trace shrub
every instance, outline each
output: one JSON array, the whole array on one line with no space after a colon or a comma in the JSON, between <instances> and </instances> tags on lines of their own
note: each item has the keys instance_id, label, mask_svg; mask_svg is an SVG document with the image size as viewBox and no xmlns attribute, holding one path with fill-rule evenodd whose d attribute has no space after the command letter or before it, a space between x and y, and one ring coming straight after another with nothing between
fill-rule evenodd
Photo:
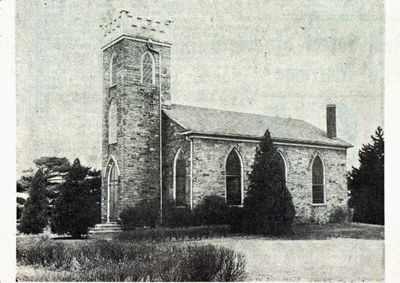
<instances>
[{"instance_id":1,"label":"shrub","mask_svg":"<svg viewBox=\"0 0 400 283\"><path fill-rule=\"evenodd\" d=\"M329 218L329 222L334 223L342 223L347 221L347 211L342 207L336 207L333 212L330 214Z\"/></svg>"},{"instance_id":2,"label":"shrub","mask_svg":"<svg viewBox=\"0 0 400 283\"><path fill-rule=\"evenodd\" d=\"M17 204L19 204L24 205L24 204L26 200L25 199L21 197L17 197Z\"/></svg>"},{"instance_id":3,"label":"shrub","mask_svg":"<svg viewBox=\"0 0 400 283\"><path fill-rule=\"evenodd\" d=\"M290 232L294 218L295 212L290 193L286 186L285 175L285 169L282 163L282 158L273 144L269 131L267 130L264 135L257 150L252 168L252 172L249 177L249 188L246 196L244 200L243 217L242 225L243 223L244 232L257 234L272 235L284 234Z\"/></svg>"},{"instance_id":4,"label":"shrub","mask_svg":"<svg viewBox=\"0 0 400 283\"><path fill-rule=\"evenodd\" d=\"M235 233L239 233L243 232L243 227L244 225L243 220L244 222L243 208L241 207L230 207L228 211L228 221L230 229L230 232Z\"/></svg>"},{"instance_id":5,"label":"shrub","mask_svg":"<svg viewBox=\"0 0 400 283\"><path fill-rule=\"evenodd\" d=\"M66 249L66 246L60 243L57 243L51 240L47 237L41 237L41 238L30 243L26 243L23 245L17 245L17 258L18 262L25 264L32 265L53 266L57 268L64 266L69 266L71 258L68 255L69 250Z\"/></svg>"},{"instance_id":6,"label":"shrub","mask_svg":"<svg viewBox=\"0 0 400 283\"><path fill-rule=\"evenodd\" d=\"M116 236L116 239L121 240L126 240L132 242L138 242L142 241L149 242L163 242L175 240L192 240L215 237L226 236L229 231L229 226L212 226L208 227L204 226L199 227L170 228L143 229L138 229L131 231L125 231Z\"/></svg>"},{"instance_id":7,"label":"shrub","mask_svg":"<svg viewBox=\"0 0 400 283\"><path fill-rule=\"evenodd\" d=\"M83 235L87 235L89 227L93 227L98 221L99 216L98 201L100 190L100 179L87 178L90 168L82 166L77 158L73 164L66 178L66 182L62 184L60 194L56 199L53 213L51 217L51 231L58 234L69 234L75 238L79 238Z\"/></svg>"},{"instance_id":8,"label":"shrub","mask_svg":"<svg viewBox=\"0 0 400 283\"><path fill-rule=\"evenodd\" d=\"M224 198L216 195L210 195L204 197L198 206L196 206L193 212L194 216L194 220L195 224L206 225L213 225L228 224L228 206Z\"/></svg>"},{"instance_id":9,"label":"shrub","mask_svg":"<svg viewBox=\"0 0 400 283\"><path fill-rule=\"evenodd\" d=\"M30 244L17 242L17 261L21 264L48 266L53 266L69 272L60 275L59 280L66 281L234 281L243 280L245 273L245 260L244 256L226 248L208 245L204 246L188 246L173 244L165 245L156 245L152 244L123 242L118 240L110 241L99 240L95 241L83 241L78 244L69 242L55 242L47 238L34 241Z\"/></svg>"},{"instance_id":10,"label":"shrub","mask_svg":"<svg viewBox=\"0 0 400 283\"><path fill-rule=\"evenodd\" d=\"M193 212L187 207L176 207L175 203L171 200L168 199L168 200L164 202L163 209L163 225L166 226L173 227L177 227L192 226L196 224L196 221Z\"/></svg>"},{"instance_id":11,"label":"shrub","mask_svg":"<svg viewBox=\"0 0 400 283\"><path fill-rule=\"evenodd\" d=\"M20 219L22 215L23 207L19 206L17 206L17 218L15 219L19 220Z\"/></svg>"},{"instance_id":12,"label":"shrub","mask_svg":"<svg viewBox=\"0 0 400 283\"><path fill-rule=\"evenodd\" d=\"M123 210L120 214L122 229L127 230L133 229L137 227L155 227L157 223L159 209L158 202L153 200L149 200L145 199L133 207L129 207Z\"/></svg>"},{"instance_id":13,"label":"shrub","mask_svg":"<svg viewBox=\"0 0 400 283\"><path fill-rule=\"evenodd\" d=\"M48 223L47 208L47 201L45 188L46 182L43 175L42 171L38 170L33 178L29 194L29 197L25 203L20 222L18 228L20 232L30 234L36 234L41 233Z\"/></svg>"},{"instance_id":14,"label":"shrub","mask_svg":"<svg viewBox=\"0 0 400 283\"><path fill-rule=\"evenodd\" d=\"M204 197L200 203L192 211L187 207L176 207L175 203L171 200L167 200L164 204L163 209L163 225L171 227L179 227L203 225L217 225L228 224L229 220L228 210L228 206L226 203L224 198L214 195L210 195Z\"/></svg>"},{"instance_id":15,"label":"shrub","mask_svg":"<svg viewBox=\"0 0 400 283\"><path fill-rule=\"evenodd\" d=\"M217 247L210 245L205 246L189 246L186 251L186 256L185 260L181 261L179 270L178 274L174 274L174 277L172 281L236 281L243 279L244 275L245 260L244 256L236 254L234 251L223 247Z\"/></svg>"},{"instance_id":16,"label":"shrub","mask_svg":"<svg viewBox=\"0 0 400 283\"><path fill-rule=\"evenodd\" d=\"M359 168L355 168L353 167L348 177L348 186L351 193L349 203L350 207L354 209L353 221L375 224L384 224L384 202L385 198L384 185L384 168L385 164L384 159L384 134L382 128L378 126L374 136L371 136L372 142L367 144L363 144L362 148L359 151Z\"/></svg>"}]
</instances>

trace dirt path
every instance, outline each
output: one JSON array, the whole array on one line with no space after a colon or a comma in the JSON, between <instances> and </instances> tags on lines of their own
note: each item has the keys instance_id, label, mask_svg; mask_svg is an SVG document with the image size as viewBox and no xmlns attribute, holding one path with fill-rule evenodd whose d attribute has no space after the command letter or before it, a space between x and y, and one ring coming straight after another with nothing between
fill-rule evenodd
<instances>
[{"instance_id":1,"label":"dirt path","mask_svg":"<svg viewBox=\"0 0 400 283\"><path fill-rule=\"evenodd\" d=\"M222 238L202 241L202 242L226 246L244 254L247 258L247 281L266 281L270 280L279 281L384 281L384 240L378 240L342 239L318 240L271 240L252 238Z\"/></svg>"}]
</instances>

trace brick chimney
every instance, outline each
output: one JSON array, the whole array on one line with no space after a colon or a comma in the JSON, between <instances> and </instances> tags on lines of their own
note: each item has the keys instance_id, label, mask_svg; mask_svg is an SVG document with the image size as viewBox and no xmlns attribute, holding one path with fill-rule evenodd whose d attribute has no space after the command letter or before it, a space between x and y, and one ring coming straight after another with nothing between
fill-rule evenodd
<instances>
[{"instance_id":1,"label":"brick chimney","mask_svg":"<svg viewBox=\"0 0 400 283\"><path fill-rule=\"evenodd\" d=\"M328 138L336 138L336 105L334 104L328 104L326 107L327 128L327 134Z\"/></svg>"}]
</instances>

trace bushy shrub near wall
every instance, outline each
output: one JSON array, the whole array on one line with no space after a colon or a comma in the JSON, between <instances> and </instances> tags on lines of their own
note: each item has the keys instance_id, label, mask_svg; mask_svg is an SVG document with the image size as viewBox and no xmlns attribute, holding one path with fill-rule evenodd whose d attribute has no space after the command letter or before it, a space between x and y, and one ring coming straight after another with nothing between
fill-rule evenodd
<instances>
[{"instance_id":1,"label":"bushy shrub near wall","mask_svg":"<svg viewBox=\"0 0 400 283\"><path fill-rule=\"evenodd\" d=\"M244 219L243 208L241 207L230 207L228 211L228 223L230 228L230 232L235 233L239 233L243 232L243 228L244 224L243 223Z\"/></svg>"},{"instance_id":2,"label":"bushy shrub near wall","mask_svg":"<svg viewBox=\"0 0 400 283\"><path fill-rule=\"evenodd\" d=\"M175 201L169 199L164 202L163 211L163 225L171 227L197 226L202 225L221 225L229 223L229 208L223 197L212 195L204 197L200 203L191 211L189 207L177 207L174 202Z\"/></svg>"},{"instance_id":3,"label":"bushy shrub near wall","mask_svg":"<svg viewBox=\"0 0 400 283\"><path fill-rule=\"evenodd\" d=\"M171 228L161 227L154 229L138 229L130 231L124 231L115 237L119 240L126 240L136 242L140 241L153 242L166 242L176 240L193 240L216 237L223 237L229 234L229 226L225 225L220 225L218 226L208 226L186 227L179 227Z\"/></svg>"},{"instance_id":4,"label":"bushy shrub near wall","mask_svg":"<svg viewBox=\"0 0 400 283\"><path fill-rule=\"evenodd\" d=\"M289 233L295 216L295 211L290 193L286 186L284 166L281 162L281 158L277 150L272 141L270 133L267 129L257 149L251 173L249 177L249 187L244 201L243 216L243 232L247 233L269 235L276 235Z\"/></svg>"},{"instance_id":5,"label":"bushy shrub near wall","mask_svg":"<svg viewBox=\"0 0 400 283\"><path fill-rule=\"evenodd\" d=\"M192 211L191 211L189 207L178 207L176 206L174 201L170 199L166 199L163 204L163 221L162 225L165 226L172 227L176 227L193 226L195 221L194 220L194 216Z\"/></svg>"},{"instance_id":6,"label":"bushy shrub near wall","mask_svg":"<svg viewBox=\"0 0 400 283\"><path fill-rule=\"evenodd\" d=\"M336 207L331 213L329 217L329 222L334 223L342 223L347 221L348 215L347 210L342 207Z\"/></svg>"},{"instance_id":7,"label":"bushy shrub near wall","mask_svg":"<svg viewBox=\"0 0 400 283\"><path fill-rule=\"evenodd\" d=\"M204 197L198 206L195 207L193 212L196 224L205 225L215 225L228 224L229 220L229 208L226 203L225 198L218 196L214 195L210 195Z\"/></svg>"},{"instance_id":8,"label":"bushy shrub near wall","mask_svg":"<svg viewBox=\"0 0 400 283\"><path fill-rule=\"evenodd\" d=\"M155 200L148 200L146 199L141 202L136 205L137 206L127 208L122 211L120 215L121 223L123 229L128 230L133 229L137 227L154 227L156 226L159 214L158 215L159 209L159 203Z\"/></svg>"},{"instance_id":9,"label":"bushy shrub near wall","mask_svg":"<svg viewBox=\"0 0 400 283\"><path fill-rule=\"evenodd\" d=\"M197 245L187 246L175 244L148 244L141 242L103 241L105 240L74 242L57 242L47 239L42 239L27 243L17 243L17 262L26 265L36 265L61 268L70 272L62 274L62 278L57 279L64 281L236 281L244 279L245 273L245 260L244 256L226 248L207 245ZM40 278L44 281L48 278Z\"/></svg>"}]
</instances>

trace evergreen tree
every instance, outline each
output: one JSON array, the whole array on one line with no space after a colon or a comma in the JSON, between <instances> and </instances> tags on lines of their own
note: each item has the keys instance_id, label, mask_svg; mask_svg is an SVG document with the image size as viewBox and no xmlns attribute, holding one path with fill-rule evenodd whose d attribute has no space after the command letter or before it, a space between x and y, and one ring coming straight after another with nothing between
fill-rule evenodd
<instances>
[{"instance_id":1,"label":"evergreen tree","mask_svg":"<svg viewBox=\"0 0 400 283\"><path fill-rule=\"evenodd\" d=\"M60 193L55 202L54 211L51 218L51 231L58 234L69 234L75 238L79 238L83 235L87 234L89 228L95 225L99 220L99 210L100 180L99 171L92 173L88 167L81 166L79 159L76 159L73 164L66 178L66 182L62 184Z\"/></svg>"},{"instance_id":2,"label":"evergreen tree","mask_svg":"<svg viewBox=\"0 0 400 283\"><path fill-rule=\"evenodd\" d=\"M384 138L382 129L379 126L375 132L375 136L371 136L372 140L372 143L364 145L362 147L359 151L359 161L360 165L358 169L353 167L348 179L349 183L349 189L351 193L350 204L354 209L353 221L377 224L384 224Z\"/></svg>"},{"instance_id":3,"label":"evergreen tree","mask_svg":"<svg viewBox=\"0 0 400 283\"><path fill-rule=\"evenodd\" d=\"M43 174L41 170L38 170L32 180L30 189L29 193L29 197L25 203L21 218L20 223L18 227L19 231L25 233L30 234L34 234L41 233L48 223L47 208L47 202L45 186L46 186L46 181Z\"/></svg>"},{"instance_id":4,"label":"evergreen tree","mask_svg":"<svg viewBox=\"0 0 400 283\"><path fill-rule=\"evenodd\" d=\"M272 142L269 130L267 130L264 135L257 150L249 179L249 187L245 200L244 198L243 219L242 224L245 232L250 233L269 235L271 234L276 235L290 232L295 213L290 193L286 186L285 175L285 170L281 165L279 154Z\"/></svg>"}]
</instances>

